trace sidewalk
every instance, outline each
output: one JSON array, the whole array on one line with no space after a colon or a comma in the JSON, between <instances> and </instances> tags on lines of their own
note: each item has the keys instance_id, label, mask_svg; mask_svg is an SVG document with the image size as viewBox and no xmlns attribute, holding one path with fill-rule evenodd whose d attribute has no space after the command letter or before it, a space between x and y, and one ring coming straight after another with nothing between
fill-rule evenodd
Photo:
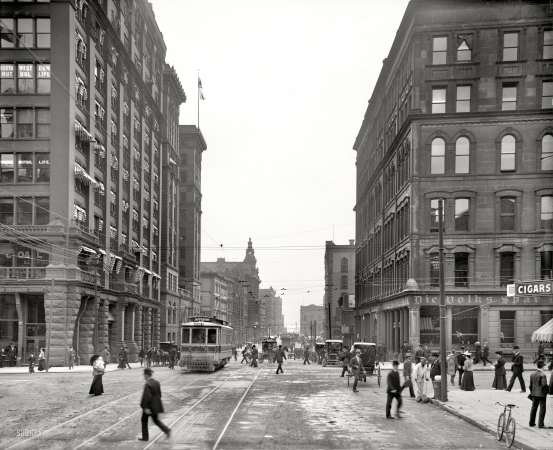
<instances>
[{"instance_id":1,"label":"sidewalk","mask_svg":"<svg viewBox=\"0 0 553 450\"><path fill-rule=\"evenodd\" d=\"M74 368L70 370L66 367L51 367L48 373L75 373L92 372L92 367L89 365L81 365L79 366L74 366ZM8 367L4 366L3 368L0 368L0 375L5 374L29 374L28 366ZM106 372L116 371L118 363L109 363L106 368ZM140 363L130 363L131 368L133 369L137 368L140 369ZM39 372L37 368L38 364L34 366L35 373L41 374L45 374L46 371Z\"/></svg>"},{"instance_id":2,"label":"sidewalk","mask_svg":"<svg viewBox=\"0 0 553 450\"><path fill-rule=\"evenodd\" d=\"M527 397L529 392L521 393L519 387L511 392L486 389L477 389L471 392L462 391L448 386L448 402L444 403L437 400L431 400L434 404L447 411L490 433L495 436L499 415L503 412L503 408L494 404L498 402L504 404L516 404L519 408L513 408L512 415L516 422L516 430L514 448L520 448L528 450L551 450L553 441L553 430L541 429L534 427L529 427L529 416L532 402ZM545 426L553 427L553 396L547 396L547 412L545 420Z\"/></svg>"},{"instance_id":3,"label":"sidewalk","mask_svg":"<svg viewBox=\"0 0 553 450\"><path fill-rule=\"evenodd\" d=\"M487 371L493 373L494 366L489 364L485 366L479 363L473 366L473 370L478 372L483 371ZM527 372L535 371L537 368L534 364L530 363L524 363L524 371ZM382 369L392 369L392 361L384 361ZM510 373L512 363L508 362L504 365L508 374ZM403 363L399 363L399 370L402 374L403 368ZM412 362L413 369L415 365L414 359Z\"/></svg>"}]
</instances>

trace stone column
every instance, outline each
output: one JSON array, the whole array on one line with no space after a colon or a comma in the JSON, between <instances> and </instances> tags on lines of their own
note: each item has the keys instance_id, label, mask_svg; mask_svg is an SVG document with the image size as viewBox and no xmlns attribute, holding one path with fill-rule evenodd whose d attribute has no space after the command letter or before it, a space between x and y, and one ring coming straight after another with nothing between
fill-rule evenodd
<instances>
[{"instance_id":1,"label":"stone column","mask_svg":"<svg viewBox=\"0 0 553 450\"><path fill-rule=\"evenodd\" d=\"M123 338L127 343L132 341L133 327L133 322L134 304L126 304L124 312L124 333Z\"/></svg>"},{"instance_id":2,"label":"stone column","mask_svg":"<svg viewBox=\"0 0 553 450\"><path fill-rule=\"evenodd\" d=\"M98 347L95 351L99 354L101 353L106 345L109 345L109 340L108 336L109 332L108 311L109 309L109 301L105 300L101 300L100 303L98 318L99 316L98 333Z\"/></svg>"},{"instance_id":3,"label":"stone column","mask_svg":"<svg viewBox=\"0 0 553 450\"><path fill-rule=\"evenodd\" d=\"M490 309L489 305L480 305L479 326L479 340L483 347L485 341L489 342L488 334L489 332L489 309Z\"/></svg>"},{"instance_id":4,"label":"stone column","mask_svg":"<svg viewBox=\"0 0 553 450\"><path fill-rule=\"evenodd\" d=\"M157 309L155 311L155 315L153 319L153 338L154 344L157 348L159 346L160 338L160 311L161 310Z\"/></svg>"},{"instance_id":5,"label":"stone column","mask_svg":"<svg viewBox=\"0 0 553 450\"><path fill-rule=\"evenodd\" d=\"M404 308L402 309L403 315L403 323L404 335L403 340L409 342L409 312L408 308Z\"/></svg>"},{"instance_id":6,"label":"stone column","mask_svg":"<svg viewBox=\"0 0 553 450\"><path fill-rule=\"evenodd\" d=\"M139 305L135 305L135 318L134 335L134 339L140 349L141 348L143 347L142 340L143 332L142 327L143 307Z\"/></svg>"},{"instance_id":7,"label":"stone column","mask_svg":"<svg viewBox=\"0 0 553 450\"><path fill-rule=\"evenodd\" d=\"M405 339L404 331L405 327L404 318L404 308L402 308L398 310L399 316L399 338L400 352L401 350L401 346L402 346Z\"/></svg>"},{"instance_id":8,"label":"stone column","mask_svg":"<svg viewBox=\"0 0 553 450\"><path fill-rule=\"evenodd\" d=\"M409 342L413 350L420 341L420 306L415 306L413 307L409 307Z\"/></svg>"},{"instance_id":9,"label":"stone column","mask_svg":"<svg viewBox=\"0 0 553 450\"><path fill-rule=\"evenodd\" d=\"M79 350L80 364L84 365L88 364L90 357L94 354L93 341L93 337L95 325L95 301L93 297L84 298L81 302L84 302L85 305L80 321L78 341L79 339Z\"/></svg>"},{"instance_id":10,"label":"stone column","mask_svg":"<svg viewBox=\"0 0 553 450\"><path fill-rule=\"evenodd\" d=\"M119 350L125 343L125 332L126 322L125 311L127 302L119 300L117 304L117 315L116 319L117 333L117 340L115 344Z\"/></svg>"},{"instance_id":11,"label":"stone column","mask_svg":"<svg viewBox=\"0 0 553 450\"><path fill-rule=\"evenodd\" d=\"M446 338L446 351L450 351L453 347L452 346L452 307L448 305L446 305Z\"/></svg>"},{"instance_id":12,"label":"stone column","mask_svg":"<svg viewBox=\"0 0 553 450\"><path fill-rule=\"evenodd\" d=\"M152 322L151 319L151 308L147 307L144 307L144 312L143 310L144 318L144 323L143 336L144 348L152 348L151 331Z\"/></svg>"},{"instance_id":13,"label":"stone column","mask_svg":"<svg viewBox=\"0 0 553 450\"><path fill-rule=\"evenodd\" d=\"M392 311L388 310L387 312L386 310L387 320L387 328L386 326L387 334L387 338L386 345L388 354L387 353L387 358L391 357L389 355L394 353L393 352L393 320Z\"/></svg>"},{"instance_id":14,"label":"stone column","mask_svg":"<svg viewBox=\"0 0 553 450\"><path fill-rule=\"evenodd\" d=\"M400 345L399 342L399 329L400 325L399 320L399 309L394 309L393 311L394 325L394 354L393 359L398 359Z\"/></svg>"}]
</instances>

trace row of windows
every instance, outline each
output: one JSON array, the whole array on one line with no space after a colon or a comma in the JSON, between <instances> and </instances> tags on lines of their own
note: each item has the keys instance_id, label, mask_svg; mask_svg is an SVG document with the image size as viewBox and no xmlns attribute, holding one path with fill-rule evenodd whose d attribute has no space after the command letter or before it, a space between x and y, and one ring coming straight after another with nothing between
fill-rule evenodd
<instances>
[{"instance_id":1,"label":"row of windows","mask_svg":"<svg viewBox=\"0 0 553 450\"><path fill-rule=\"evenodd\" d=\"M0 48L50 48L51 41L50 36L50 18L8 18L4 17L0 19L1 32L0 35Z\"/></svg>"},{"instance_id":2,"label":"row of windows","mask_svg":"<svg viewBox=\"0 0 553 450\"><path fill-rule=\"evenodd\" d=\"M0 138L11 139L15 138L22 139L45 139L50 138L50 109L44 108L0 108Z\"/></svg>"},{"instance_id":3,"label":"row of windows","mask_svg":"<svg viewBox=\"0 0 553 450\"><path fill-rule=\"evenodd\" d=\"M45 94L49 94L51 89L50 78L50 64L33 64L26 63L22 64L0 64L0 93L10 93L27 94L32 93Z\"/></svg>"},{"instance_id":4,"label":"row of windows","mask_svg":"<svg viewBox=\"0 0 553 450\"><path fill-rule=\"evenodd\" d=\"M500 145L499 166L501 172L513 172L517 170L517 151L516 138L512 135L507 135L502 138ZM459 174L465 174L470 172L470 141L464 136L457 139L455 143L454 164L453 172ZM444 138L436 138L431 142L430 174L440 175L446 173L446 144ZM553 170L553 135L546 133L541 142L541 153L539 166L541 170Z\"/></svg>"},{"instance_id":5,"label":"row of windows","mask_svg":"<svg viewBox=\"0 0 553 450\"><path fill-rule=\"evenodd\" d=\"M432 88L431 109L432 114L440 114L448 112L453 112L462 113L471 111L471 97L472 85L456 85L455 109L451 111L447 105L447 96L448 88L445 86L436 86ZM518 84L510 82L502 84L501 97L501 110L505 111L518 110L519 93ZM543 81L541 95L542 95L541 104L543 109L553 108L553 81Z\"/></svg>"},{"instance_id":6,"label":"row of windows","mask_svg":"<svg viewBox=\"0 0 553 450\"><path fill-rule=\"evenodd\" d=\"M46 182L50 181L50 153L2 153L0 156L0 183L21 183Z\"/></svg>"},{"instance_id":7,"label":"row of windows","mask_svg":"<svg viewBox=\"0 0 553 450\"><path fill-rule=\"evenodd\" d=\"M45 225L49 223L49 198L36 197L38 198L0 199L0 223L7 225Z\"/></svg>"},{"instance_id":8,"label":"row of windows","mask_svg":"<svg viewBox=\"0 0 553 450\"><path fill-rule=\"evenodd\" d=\"M520 35L518 31L510 31L502 33L501 54L502 61L517 61L521 60ZM432 65L443 65L452 62L449 57L449 40L447 36L438 36L433 37L432 48ZM457 63L464 63L471 62L473 58L473 35L460 35L456 37L455 52L455 59ZM544 30L543 34L542 49L542 59L553 59L553 30Z\"/></svg>"},{"instance_id":9,"label":"row of windows","mask_svg":"<svg viewBox=\"0 0 553 450\"><path fill-rule=\"evenodd\" d=\"M361 298L366 300L380 295L384 295L398 289L402 289L409 278L409 258L403 258L380 271L370 275L367 280L358 284ZM470 254L465 252L459 252L452 255L454 260L452 273L449 273L447 267L445 272L446 283L451 282L455 288L469 288L476 274L472 273L474 264L470 264ZM499 286L502 287L515 282L517 275L515 261L517 255L513 252L501 252L499 256ZM440 287L439 276L439 253L432 253L428 255L430 261L425 284L432 288ZM545 251L540 253L540 271L538 275L540 279L553 279L553 251Z\"/></svg>"}]
</instances>

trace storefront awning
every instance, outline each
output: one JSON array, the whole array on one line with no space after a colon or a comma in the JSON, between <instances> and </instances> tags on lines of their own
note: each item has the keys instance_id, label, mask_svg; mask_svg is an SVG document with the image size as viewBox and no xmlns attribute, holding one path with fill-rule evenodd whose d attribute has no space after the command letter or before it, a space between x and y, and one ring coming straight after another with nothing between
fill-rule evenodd
<instances>
[{"instance_id":1,"label":"storefront awning","mask_svg":"<svg viewBox=\"0 0 553 450\"><path fill-rule=\"evenodd\" d=\"M93 254L96 254L96 251L87 247L83 246L80 247L80 252L84 251L85 252Z\"/></svg>"},{"instance_id":2,"label":"storefront awning","mask_svg":"<svg viewBox=\"0 0 553 450\"><path fill-rule=\"evenodd\" d=\"M552 319L533 333L531 339L532 342L537 342L541 341L548 342L553 342L553 319Z\"/></svg>"}]
</instances>

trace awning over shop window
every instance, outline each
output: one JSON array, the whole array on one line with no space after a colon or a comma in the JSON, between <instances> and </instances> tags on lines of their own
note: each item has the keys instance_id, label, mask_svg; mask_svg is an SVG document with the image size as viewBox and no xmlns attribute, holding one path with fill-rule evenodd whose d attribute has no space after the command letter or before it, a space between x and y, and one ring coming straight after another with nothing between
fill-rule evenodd
<instances>
[{"instance_id":1,"label":"awning over shop window","mask_svg":"<svg viewBox=\"0 0 553 450\"><path fill-rule=\"evenodd\" d=\"M534 342L544 341L545 342L553 342L553 319L552 319L534 332L532 334L531 341Z\"/></svg>"}]
</instances>

